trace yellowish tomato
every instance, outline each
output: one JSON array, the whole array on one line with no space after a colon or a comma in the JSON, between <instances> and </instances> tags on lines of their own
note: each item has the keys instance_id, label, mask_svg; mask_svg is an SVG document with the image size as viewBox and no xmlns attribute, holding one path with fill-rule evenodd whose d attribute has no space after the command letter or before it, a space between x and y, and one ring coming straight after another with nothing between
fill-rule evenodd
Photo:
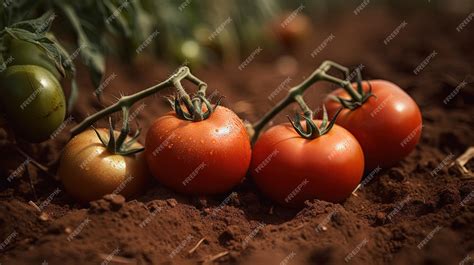
<instances>
[{"instance_id":1,"label":"yellowish tomato","mask_svg":"<svg viewBox=\"0 0 474 265\"><path fill-rule=\"evenodd\" d=\"M145 159L142 153L124 156L111 153L101 142L94 130L87 130L76 136L66 145L61 157L58 173L66 191L73 197L81 202L87 202L99 199L107 194L120 194L127 198L143 191L150 179ZM103 139L108 139L108 130L104 129L96 129ZM137 142L132 145L132 148L140 148L143 146ZM119 132L115 131L115 136L118 137Z\"/></svg>"}]
</instances>

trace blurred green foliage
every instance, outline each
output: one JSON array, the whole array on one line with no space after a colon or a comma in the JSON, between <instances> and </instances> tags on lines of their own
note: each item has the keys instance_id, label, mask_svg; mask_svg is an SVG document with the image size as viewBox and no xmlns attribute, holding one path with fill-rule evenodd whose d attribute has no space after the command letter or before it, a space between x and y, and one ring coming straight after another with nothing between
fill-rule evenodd
<instances>
[{"instance_id":1,"label":"blurred green foliage","mask_svg":"<svg viewBox=\"0 0 474 265\"><path fill-rule=\"evenodd\" d=\"M416 12L423 10L433 10L437 12L447 12L462 13L474 9L474 0L359 0L355 1L339 0L312 0L294 1L272 0L134 0L4 0L0 10L2 17L1 26L5 27L9 23L36 17L49 10L53 10L60 18L65 17L69 23L53 24L53 28L60 28L62 33L72 28L77 38L77 47L88 47L81 50L81 56L92 71L93 82L97 85L102 77L105 53L116 52L120 58L128 59L141 54L144 50L151 51L169 62L195 64L219 61L240 61L259 46L269 47L281 45L278 41L278 34L290 34L286 32L274 32L281 29L281 21L295 13L307 16L308 20L314 22L333 19L338 15L354 11L357 7L366 3L367 8L381 6L387 9L393 9L393 13Z\"/></svg>"}]
</instances>

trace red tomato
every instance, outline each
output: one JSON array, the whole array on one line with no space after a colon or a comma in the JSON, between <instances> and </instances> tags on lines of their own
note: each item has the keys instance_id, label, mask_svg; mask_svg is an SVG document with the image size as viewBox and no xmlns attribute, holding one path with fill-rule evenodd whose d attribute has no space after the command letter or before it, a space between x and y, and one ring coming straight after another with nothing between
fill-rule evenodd
<instances>
[{"instance_id":1,"label":"red tomato","mask_svg":"<svg viewBox=\"0 0 474 265\"><path fill-rule=\"evenodd\" d=\"M250 171L257 185L265 195L283 205L292 206L301 206L305 200L315 199L315 198L332 202L341 202L347 198L360 182L364 168L364 158L362 149L356 139L346 129L336 125L327 133L314 139L305 139L299 135L289 123L285 123L272 127L259 138L254 146Z\"/></svg>"},{"instance_id":2,"label":"red tomato","mask_svg":"<svg viewBox=\"0 0 474 265\"><path fill-rule=\"evenodd\" d=\"M375 96L370 98L361 106L353 110L347 109L342 110L336 121L336 123L347 129L354 135L361 145L365 155L366 170L370 170L378 166L385 168L391 166L401 160L413 150L420 139L422 126L422 119L420 109L412 98L396 85L390 82L382 80L371 80L370 83L372 87L372 92ZM325 104L330 118L341 106L339 103L327 98ZM340 88L331 93L330 95L345 98L349 98L347 92ZM362 82L364 91L368 91L370 85L366 82Z\"/></svg>"},{"instance_id":3,"label":"red tomato","mask_svg":"<svg viewBox=\"0 0 474 265\"><path fill-rule=\"evenodd\" d=\"M214 194L226 192L242 181L249 167L251 156L250 142L243 123L233 111L219 105L207 120L196 122L183 120L177 117L175 113L171 112L155 121L150 128L147 134L145 148L145 154L149 168L155 177L166 186L178 192L190 194Z\"/></svg>"}]
</instances>

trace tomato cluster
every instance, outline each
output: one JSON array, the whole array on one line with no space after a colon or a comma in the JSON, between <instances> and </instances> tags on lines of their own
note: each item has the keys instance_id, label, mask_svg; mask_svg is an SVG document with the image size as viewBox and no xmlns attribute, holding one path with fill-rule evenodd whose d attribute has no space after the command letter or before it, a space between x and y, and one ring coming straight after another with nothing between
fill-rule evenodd
<instances>
[{"instance_id":1,"label":"tomato cluster","mask_svg":"<svg viewBox=\"0 0 474 265\"><path fill-rule=\"evenodd\" d=\"M2 69L0 76L0 96L1 110L5 115L9 123L14 130L15 134L31 142L40 142L48 139L51 135L61 124L64 120L66 113L66 103L63 91L59 81L61 76L53 61L44 50L35 44L22 40L11 38L6 44L8 48L3 56L12 60L6 62L6 68Z\"/></svg>"},{"instance_id":2,"label":"tomato cluster","mask_svg":"<svg viewBox=\"0 0 474 265\"><path fill-rule=\"evenodd\" d=\"M67 190L80 201L91 201L109 193L114 193L117 186L130 176L134 179L128 184L128 188L117 192L127 196L139 192L148 182L148 171L163 185L181 193L197 195L217 194L227 192L237 185L249 174L263 194L282 205L300 208L306 200L318 199L334 202L342 202L352 193L362 179L364 172L376 167L386 168L405 158L415 147L421 135L421 113L415 101L396 85L387 81L375 80L363 82L359 78L357 84L341 83L345 85L327 96L321 116L317 120L301 96L303 91L296 87L287 95L302 108L303 113L297 113L294 120L270 128L258 138L252 149L249 135L243 122L234 112L217 104L212 107L201 90L195 97L176 97L173 106L174 110L155 120L148 130L144 147L136 143L137 135L128 139L128 109L124 108L124 126L119 135L110 124L108 139L105 130L83 132L68 143L62 156L59 174ZM192 80L202 88L204 84L192 75ZM145 153L137 154L143 148ZM183 88L175 83L176 88Z\"/></svg>"},{"instance_id":3,"label":"tomato cluster","mask_svg":"<svg viewBox=\"0 0 474 265\"><path fill-rule=\"evenodd\" d=\"M363 97L355 102L344 88L340 88L328 95L325 101L329 115L334 117L336 124L329 133L315 139L307 140L296 133L289 124L278 125L270 129L259 138L253 149L252 164L250 172L259 188L269 197L283 205L296 206L308 199L316 198L334 202L339 202L347 198L359 183L365 168L366 172L376 167L385 168L393 165L404 158L414 149L420 138L422 123L421 112L413 99L395 84L382 80L374 80L350 85L354 87L360 86ZM336 98L342 98L343 102L334 100Z\"/></svg>"}]
</instances>

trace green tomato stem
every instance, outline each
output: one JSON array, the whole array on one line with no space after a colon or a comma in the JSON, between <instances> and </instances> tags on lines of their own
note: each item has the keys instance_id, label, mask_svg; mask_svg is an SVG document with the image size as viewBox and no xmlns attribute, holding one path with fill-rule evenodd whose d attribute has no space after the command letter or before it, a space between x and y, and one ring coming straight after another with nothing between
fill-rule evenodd
<instances>
[{"instance_id":1,"label":"green tomato stem","mask_svg":"<svg viewBox=\"0 0 474 265\"><path fill-rule=\"evenodd\" d=\"M333 76L331 76L325 73L322 73L321 76L321 80L323 80L338 84L355 100L357 101L361 101L362 97L352 86L351 82L347 80L343 80Z\"/></svg>"},{"instance_id":2,"label":"green tomato stem","mask_svg":"<svg viewBox=\"0 0 474 265\"><path fill-rule=\"evenodd\" d=\"M357 99L361 99L361 95L357 91L353 89L349 81L340 79L330 75L327 73L332 67L344 73L346 79L349 75L349 70L348 68L334 62L327 60L322 63L312 74L301 83L290 89L286 97L280 101L258 121L252 125L254 132L251 139L252 143L255 143L265 125L269 122L280 112L289 105L295 102L297 102L302 110L306 114L312 114L312 112L303 99L304 92L315 83L319 81L326 81L337 84L345 89L352 96Z\"/></svg>"},{"instance_id":3,"label":"green tomato stem","mask_svg":"<svg viewBox=\"0 0 474 265\"><path fill-rule=\"evenodd\" d=\"M305 115L307 115L312 118L313 117L313 113L311 109L308 106L304 100L302 95L299 94L295 96L294 99L298 104Z\"/></svg>"},{"instance_id":4,"label":"green tomato stem","mask_svg":"<svg viewBox=\"0 0 474 265\"><path fill-rule=\"evenodd\" d=\"M126 96L122 96L118 101L110 106L105 108L90 116L86 118L80 123L71 129L71 134L75 135L84 130L88 128L100 119L109 115L116 112L121 111L124 107L128 109L133 106L136 102L156 93L166 88L175 87L177 90L178 94L184 98L188 98L190 106L192 106L192 104L189 96L181 85L180 83L183 79L187 79L196 84L197 82L201 87L206 86L204 82L200 80L193 76L189 80L190 71L188 67L184 66L184 67L179 68L177 72L164 81L160 83L143 90L131 95Z\"/></svg>"}]
</instances>

